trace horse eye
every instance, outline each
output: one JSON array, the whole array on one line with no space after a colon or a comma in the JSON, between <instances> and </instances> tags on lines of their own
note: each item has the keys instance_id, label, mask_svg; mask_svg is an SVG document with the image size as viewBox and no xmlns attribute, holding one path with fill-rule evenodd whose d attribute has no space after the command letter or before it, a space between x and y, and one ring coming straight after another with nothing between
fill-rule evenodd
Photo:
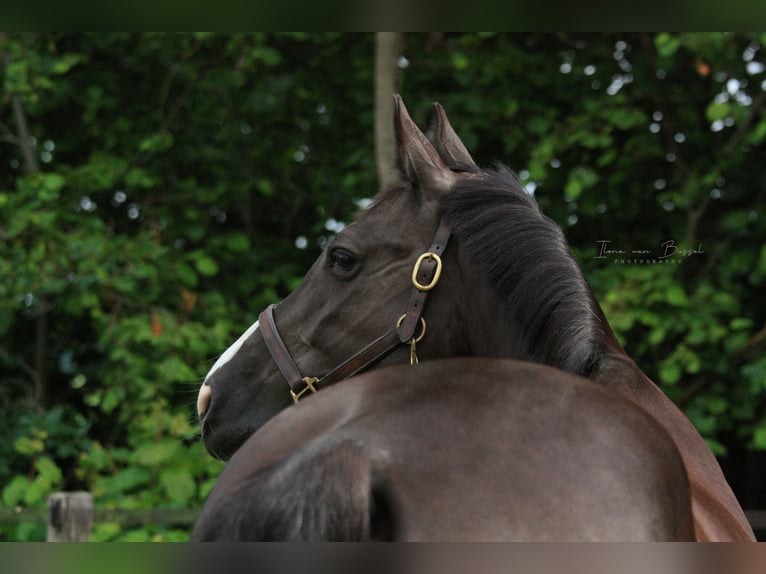
<instances>
[{"instance_id":1,"label":"horse eye","mask_svg":"<svg viewBox=\"0 0 766 574\"><path fill-rule=\"evenodd\" d=\"M356 266L357 260L352 254L344 250L336 249L330 253L330 265L333 271L342 276L347 276L353 271Z\"/></svg>"}]
</instances>

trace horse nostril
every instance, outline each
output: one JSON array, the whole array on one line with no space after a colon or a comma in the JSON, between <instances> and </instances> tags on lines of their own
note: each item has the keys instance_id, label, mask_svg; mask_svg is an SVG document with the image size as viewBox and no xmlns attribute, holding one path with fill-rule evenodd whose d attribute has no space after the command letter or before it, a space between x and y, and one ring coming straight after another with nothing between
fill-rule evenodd
<instances>
[{"instance_id":1,"label":"horse nostril","mask_svg":"<svg viewBox=\"0 0 766 574\"><path fill-rule=\"evenodd\" d=\"M197 411L200 418L202 418L207 411L211 400L212 394L212 389L207 383L203 383L200 389L197 400Z\"/></svg>"}]
</instances>

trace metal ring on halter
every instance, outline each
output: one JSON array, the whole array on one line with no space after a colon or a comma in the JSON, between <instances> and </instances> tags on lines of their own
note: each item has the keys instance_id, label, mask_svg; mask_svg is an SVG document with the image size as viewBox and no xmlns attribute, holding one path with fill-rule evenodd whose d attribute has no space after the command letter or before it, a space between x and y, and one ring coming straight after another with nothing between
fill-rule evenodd
<instances>
[{"instance_id":1,"label":"metal ring on halter","mask_svg":"<svg viewBox=\"0 0 766 574\"><path fill-rule=\"evenodd\" d=\"M419 336L415 337L410 340L416 343L421 341L425 335L427 326L424 318L420 316L420 320L422 324L422 330ZM400 327L406 317L406 313L399 318L397 322L397 328Z\"/></svg>"},{"instance_id":2,"label":"metal ring on halter","mask_svg":"<svg viewBox=\"0 0 766 574\"><path fill-rule=\"evenodd\" d=\"M439 280L442 270L442 260L436 253L430 252L424 252L417 260L414 266L412 274L412 284L420 291L429 291L435 287ZM430 283L424 285L418 281L418 276L422 264L425 259L428 259L436 262L436 267L433 278Z\"/></svg>"}]
</instances>

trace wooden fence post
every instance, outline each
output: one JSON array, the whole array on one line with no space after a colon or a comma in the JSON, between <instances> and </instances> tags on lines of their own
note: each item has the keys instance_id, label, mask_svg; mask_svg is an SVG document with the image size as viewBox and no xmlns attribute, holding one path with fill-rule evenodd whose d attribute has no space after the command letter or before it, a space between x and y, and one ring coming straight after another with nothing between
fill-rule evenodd
<instances>
[{"instance_id":1,"label":"wooden fence post","mask_svg":"<svg viewBox=\"0 0 766 574\"><path fill-rule=\"evenodd\" d=\"M93 496L87 492L63 492L51 494L47 499L48 509L48 515L46 541L52 542L59 541L89 541L93 524L94 511Z\"/></svg>"}]
</instances>

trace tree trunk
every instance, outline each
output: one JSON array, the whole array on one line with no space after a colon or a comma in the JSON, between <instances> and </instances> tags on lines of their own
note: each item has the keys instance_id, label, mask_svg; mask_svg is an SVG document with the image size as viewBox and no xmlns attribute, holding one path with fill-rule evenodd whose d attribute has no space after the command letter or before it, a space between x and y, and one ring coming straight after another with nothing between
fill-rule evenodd
<instances>
[{"instance_id":1,"label":"tree trunk","mask_svg":"<svg viewBox=\"0 0 766 574\"><path fill-rule=\"evenodd\" d=\"M24 158L25 171L32 173L40 172L40 166L32 144L32 138L30 134L20 95L15 93L11 95L11 101L16 124L17 123L19 144Z\"/></svg>"},{"instance_id":2,"label":"tree trunk","mask_svg":"<svg viewBox=\"0 0 766 574\"><path fill-rule=\"evenodd\" d=\"M399 72L398 61L403 45L404 35L400 32L378 32L376 36L375 81L375 150L379 190L383 189L390 185L398 179L398 172L396 162L396 146L393 119L394 106L393 101L393 94L399 90Z\"/></svg>"},{"instance_id":3,"label":"tree trunk","mask_svg":"<svg viewBox=\"0 0 766 574\"><path fill-rule=\"evenodd\" d=\"M40 307L35 319L36 345L32 377L33 389L33 395L38 405L45 407L49 396L48 389L48 319L47 315L50 310L48 302L42 296L39 301ZM40 173L41 169L32 141L33 141L20 93L10 93L9 96L17 131L17 134L9 134L9 140L19 146L24 159L23 168L26 173ZM2 63L6 69L11 65L11 53L6 50L2 55ZM5 33L0 33L0 42L7 39Z\"/></svg>"},{"instance_id":4,"label":"tree trunk","mask_svg":"<svg viewBox=\"0 0 766 574\"><path fill-rule=\"evenodd\" d=\"M24 160L24 170L28 172L39 172L40 168L38 160L32 145L32 140L22 103L20 95L17 93L8 94L10 99L15 121L18 131L17 135L9 140L18 145L21 149ZM2 55L2 61L6 69L11 65L11 55L7 49ZM0 43L7 40L6 32L0 33Z\"/></svg>"}]
</instances>

